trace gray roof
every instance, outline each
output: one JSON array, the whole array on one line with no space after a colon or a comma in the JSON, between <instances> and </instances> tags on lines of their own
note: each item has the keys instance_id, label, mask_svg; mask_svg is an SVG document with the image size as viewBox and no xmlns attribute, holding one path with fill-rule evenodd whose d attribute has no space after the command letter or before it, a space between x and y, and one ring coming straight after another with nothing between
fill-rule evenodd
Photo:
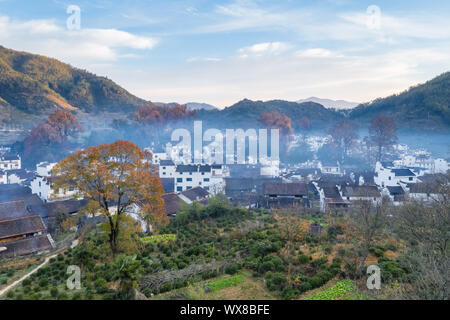
<instances>
[{"instance_id":1,"label":"gray roof","mask_svg":"<svg viewBox=\"0 0 450 320\"><path fill-rule=\"evenodd\" d=\"M381 197L381 193L380 192L376 186L346 186L342 188L342 192L344 197Z\"/></svg>"},{"instance_id":2,"label":"gray roof","mask_svg":"<svg viewBox=\"0 0 450 320\"><path fill-rule=\"evenodd\" d=\"M160 166L173 166L176 164L171 160L161 160L160 162Z\"/></svg>"},{"instance_id":3,"label":"gray roof","mask_svg":"<svg viewBox=\"0 0 450 320\"><path fill-rule=\"evenodd\" d=\"M417 176L409 169L391 169L391 170L395 175L397 177L404 177Z\"/></svg>"},{"instance_id":4,"label":"gray roof","mask_svg":"<svg viewBox=\"0 0 450 320\"><path fill-rule=\"evenodd\" d=\"M186 197L192 201L200 201L205 199L209 196L209 192L204 189L201 187L197 187L181 192L182 195Z\"/></svg>"},{"instance_id":5,"label":"gray roof","mask_svg":"<svg viewBox=\"0 0 450 320\"><path fill-rule=\"evenodd\" d=\"M264 185L264 194L267 195L293 196L304 196L308 194L307 187L306 183L283 183L269 182L265 182Z\"/></svg>"},{"instance_id":6,"label":"gray roof","mask_svg":"<svg viewBox=\"0 0 450 320\"><path fill-rule=\"evenodd\" d=\"M6 251L0 252L0 257L11 258L17 256L26 255L46 251L52 249L52 246L46 234L41 236L31 237L21 240L9 242L0 245L6 247Z\"/></svg>"}]
</instances>

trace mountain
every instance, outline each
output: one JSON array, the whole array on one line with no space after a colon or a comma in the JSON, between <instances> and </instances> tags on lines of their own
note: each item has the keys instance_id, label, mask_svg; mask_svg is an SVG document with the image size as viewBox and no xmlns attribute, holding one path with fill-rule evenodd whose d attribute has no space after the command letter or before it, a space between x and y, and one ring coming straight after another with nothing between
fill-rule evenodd
<instances>
[{"instance_id":1,"label":"mountain","mask_svg":"<svg viewBox=\"0 0 450 320\"><path fill-rule=\"evenodd\" d=\"M109 112L129 111L146 102L134 96L107 78L98 76L83 70L78 69L54 59L28 53L11 50L0 46L0 109L3 119L12 119L21 115L40 115L45 114L56 108L60 108L68 110L88 112L111 111Z\"/></svg>"},{"instance_id":2,"label":"mountain","mask_svg":"<svg viewBox=\"0 0 450 320\"><path fill-rule=\"evenodd\" d=\"M186 104L187 108L191 110L206 110L208 111L215 110L218 108L209 104L203 103L190 102Z\"/></svg>"},{"instance_id":3,"label":"mountain","mask_svg":"<svg viewBox=\"0 0 450 320\"><path fill-rule=\"evenodd\" d=\"M339 100L323 99L315 97L309 97L311 98L304 99L297 101L297 103L312 102L314 102L322 105L327 108L340 109L351 109L357 107L360 103L353 102L349 102L344 100Z\"/></svg>"},{"instance_id":4,"label":"mountain","mask_svg":"<svg viewBox=\"0 0 450 320\"><path fill-rule=\"evenodd\" d=\"M361 105L351 111L350 118L362 122L367 122L377 114L382 113L394 116L397 121L399 128L416 130L437 131L450 131L450 72L447 72L423 84L412 87L408 90L402 93L385 98L375 100L369 103Z\"/></svg>"},{"instance_id":5,"label":"mountain","mask_svg":"<svg viewBox=\"0 0 450 320\"><path fill-rule=\"evenodd\" d=\"M208 122L208 124L213 124L219 127L227 126L231 128L241 127L244 128L256 128L260 126L259 117L264 113L276 111L291 118L293 127L296 127L300 119L305 116L309 118L311 122L312 129L322 129L328 127L330 123L342 118L343 115L333 110L328 109L321 105L313 102L298 103L279 100L265 101L254 101L245 99L233 105L222 110L205 111L197 114L199 118Z\"/></svg>"}]
</instances>

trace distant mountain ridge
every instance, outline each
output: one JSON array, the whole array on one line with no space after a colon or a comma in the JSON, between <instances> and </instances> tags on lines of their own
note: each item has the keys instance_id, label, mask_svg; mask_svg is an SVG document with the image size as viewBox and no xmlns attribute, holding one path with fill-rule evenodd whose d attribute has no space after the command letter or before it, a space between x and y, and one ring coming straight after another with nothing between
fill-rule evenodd
<instances>
[{"instance_id":1,"label":"distant mountain ridge","mask_svg":"<svg viewBox=\"0 0 450 320\"><path fill-rule=\"evenodd\" d=\"M107 78L97 76L84 70L78 69L54 59L38 55L12 50L0 46L0 108L4 116L0 116L0 120L4 119L13 118L14 114L23 115L41 115L57 108L87 112L109 111L114 112L129 111L145 103L145 100L136 97Z\"/></svg>"},{"instance_id":2,"label":"distant mountain ridge","mask_svg":"<svg viewBox=\"0 0 450 320\"><path fill-rule=\"evenodd\" d=\"M313 102L298 103L281 100L264 101L254 101L245 99L233 105L222 110L217 110L199 113L198 115L201 119L209 122L218 124L222 123L232 127L253 128L260 126L259 119L261 114L275 111L285 115L291 118L292 126L296 127L302 117L308 117L311 123L314 128L324 128L334 121L343 118L342 114L330 109L328 109L321 105Z\"/></svg>"},{"instance_id":3,"label":"distant mountain ridge","mask_svg":"<svg viewBox=\"0 0 450 320\"><path fill-rule=\"evenodd\" d=\"M191 110L205 110L209 111L218 109L218 108L212 105L206 103L188 102L190 103L186 103L187 108Z\"/></svg>"},{"instance_id":4,"label":"distant mountain ridge","mask_svg":"<svg viewBox=\"0 0 450 320\"><path fill-rule=\"evenodd\" d=\"M361 104L357 102L351 102L343 100L339 100L323 99L315 97L310 97L310 98L298 100L297 103L312 102L314 102L322 105L327 108L340 109L351 109L356 107Z\"/></svg>"},{"instance_id":5,"label":"distant mountain ridge","mask_svg":"<svg viewBox=\"0 0 450 320\"><path fill-rule=\"evenodd\" d=\"M349 115L350 119L365 122L370 121L371 118L380 113L388 114L396 118L399 128L407 128L415 130L422 129L429 131L445 131L450 130L450 72L447 72L425 83L413 87L399 94L393 95L389 97L377 99L369 103L363 104L352 110Z\"/></svg>"}]
</instances>

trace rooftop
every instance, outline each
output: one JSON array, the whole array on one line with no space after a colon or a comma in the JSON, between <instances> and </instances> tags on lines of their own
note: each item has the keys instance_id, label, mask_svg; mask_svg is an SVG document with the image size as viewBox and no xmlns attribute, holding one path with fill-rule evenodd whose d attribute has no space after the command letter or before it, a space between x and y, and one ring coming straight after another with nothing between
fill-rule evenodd
<instances>
[{"instance_id":1,"label":"rooftop","mask_svg":"<svg viewBox=\"0 0 450 320\"><path fill-rule=\"evenodd\" d=\"M307 187L306 183L289 183L265 182L263 189L265 195L269 195L292 196L303 196L308 194Z\"/></svg>"}]
</instances>

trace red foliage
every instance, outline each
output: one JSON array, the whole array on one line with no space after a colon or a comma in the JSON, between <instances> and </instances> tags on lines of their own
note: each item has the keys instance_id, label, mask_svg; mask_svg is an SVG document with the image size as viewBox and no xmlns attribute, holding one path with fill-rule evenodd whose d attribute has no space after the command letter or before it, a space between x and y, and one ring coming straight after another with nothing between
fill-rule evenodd
<instances>
[{"instance_id":1,"label":"red foliage","mask_svg":"<svg viewBox=\"0 0 450 320\"><path fill-rule=\"evenodd\" d=\"M281 135L285 136L289 136L292 135L293 131L292 127L291 120L288 116L281 114L275 111L272 112L264 113L260 115L259 121L265 125L270 128L275 128L280 130Z\"/></svg>"},{"instance_id":2,"label":"red foliage","mask_svg":"<svg viewBox=\"0 0 450 320\"><path fill-rule=\"evenodd\" d=\"M149 104L142 106L135 112L134 116L135 120L141 123L148 124L153 124L162 123L166 121L176 120L180 120L188 118L195 115L195 111L191 111L187 109L186 105L177 105L173 107L163 106L158 106L150 102Z\"/></svg>"}]
</instances>

